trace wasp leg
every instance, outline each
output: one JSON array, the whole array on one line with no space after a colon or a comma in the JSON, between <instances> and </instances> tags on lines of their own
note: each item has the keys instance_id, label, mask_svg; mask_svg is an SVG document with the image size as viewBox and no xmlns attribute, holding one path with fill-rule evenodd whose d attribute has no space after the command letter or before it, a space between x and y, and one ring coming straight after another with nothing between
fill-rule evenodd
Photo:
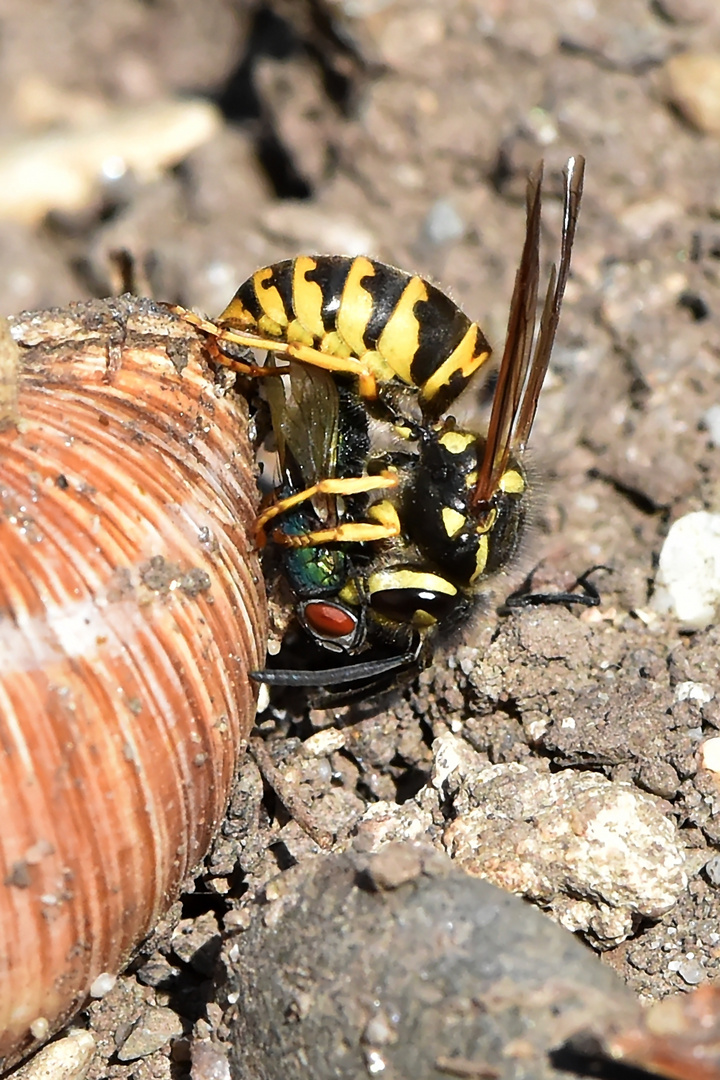
<instances>
[{"instance_id":1,"label":"wasp leg","mask_svg":"<svg viewBox=\"0 0 720 1080\"><path fill-rule=\"evenodd\" d=\"M398 525L387 525L364 522L347 522L337 526L297 535L287 534L278 529L272 535L273 542L289 547L298 548L315 546L328 543L341 542L348 542L359 543L390 539L400 534L400 529Z\"/></svg>"},{"instance_id":2,"label":"wasp leg","mask_svg":"<svg viewBox=\"0 0 720 1080\"><path fill-rule=\"evenodd\" d=\"M213 323L204 319L193 312L181 306L168 304L164 306L172 313L178 316L191 325L209 335L208 349L213 361L232 370L249 377L259 377L276 376L283 373L282 369L249 364L223 354L217 344L218 338L222 340L229 340L223 331ZM233 339L233 343L243 345L253 344L240 340Z\"/></svg>"},{"instance_id":3,"label":"wasp leg","mask_svg":"<svg viewBox=\"0 0 720 1080\"><path fill-rule=\"evenodd\" d=\"M221 350L215 338L210 336L207 341L206 346L212 362L228 368L241 375L252 378L258 378L282 375L284 369L271 366L261 366L249 364L238 359L226 356Z\"/></svg>"},{"instance_id":4,"label":"wasp leg","mask_svg":"<svg viewBox=\"0 0 720 1080\"><path fill-rule=\"evenodd\" d=\"M263 547L266 541L266 527L269 521L317 495L325 494L332 495L351 495L395 487L400 482L397 473L385 472L379 475L350 478L327 478L310 487L278 501L260 514L255 523L256 546ZM387 528L383 526L384 536L387 532ZM303 543L294 546L305 546Z\"/></svg>"},{"instance_id":5,"label":"wasp leg","mask_svg":"<svg viewBox=\"0 0 720 1080\"><path fill-rule=\"evenodd\" d=\"M289 342L263 336L250 330L244 331L221 326L178 305L169 305L169 310L210 337L215 343L224 342L267 351L294 361L327 370L352 375L358 378L360 396L372 401L378 397L377 379L358 358L334 356L298 342ZM282 369L255 367L233 359L216 350L213 356L219 363L243 374L255 377L282 374Z\"/></svg>"}]
</instances>

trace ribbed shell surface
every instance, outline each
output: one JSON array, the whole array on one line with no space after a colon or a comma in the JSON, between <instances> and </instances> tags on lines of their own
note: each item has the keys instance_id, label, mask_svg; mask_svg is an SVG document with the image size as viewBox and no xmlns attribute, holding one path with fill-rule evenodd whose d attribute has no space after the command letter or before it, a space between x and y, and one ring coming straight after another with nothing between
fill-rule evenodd
<instances>
[{"instance_id":1,"label":"ribbed shell surface","mask_svg":"<svg viewBox=\"0 0 720 1080\"><path fill-rule=\"evenodd\" d=\"M216 391L191 332L142 301L122 300L18 318L11 324L19 358L7 336L0 350L3 428L0 432L0 1063L8 1064L39 1035L54 1029L80 1005L98 974L119 971L133 949L177 895L182 881L201 861L223 814L255 706L249 672L264 662L265 590L248 536L254 515L255 485L242 402Z\"/></svg>"}]
</instances>

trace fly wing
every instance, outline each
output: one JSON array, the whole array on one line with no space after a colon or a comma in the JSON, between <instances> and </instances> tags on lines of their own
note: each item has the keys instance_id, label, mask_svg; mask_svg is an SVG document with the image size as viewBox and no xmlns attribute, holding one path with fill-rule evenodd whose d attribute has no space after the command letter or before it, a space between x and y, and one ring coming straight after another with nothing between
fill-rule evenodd
<instances>
[{"instance_id":1,"label":"fly wing","mask_svg":"<svg viewBox=\"0 0 720 1080\"><path fill-rule=\"evenodd\" d=\"M300 364L290 364L287 369L288 374L268 381L265 387L282 473L290 478L294 486L310 487L322 479L335 476L338 435L339 398L334 378L325 371Z\"/></svg>"},{"instance_id":2,"label":"fly wing","mask_svg":"<svg viewBox=\"0 0 720 1080\"><path fill-rule=\"evenodd\" d=\"M542 163L529 177L527 192L527 218L526 235L511 302L506 341L495 392L484 453L473 498L475 506L489 501L497 490L500 479L507 468L511 454L525 449L535 415L539 396L546 373L559 319L563 296L569 272L570 260L582 190L585 161L580 156L569 159L565 172L565 189L563 227L559 271L552 267L536 344L533 350L538 294L542 172Z\"/></svg>"}]
</instances>

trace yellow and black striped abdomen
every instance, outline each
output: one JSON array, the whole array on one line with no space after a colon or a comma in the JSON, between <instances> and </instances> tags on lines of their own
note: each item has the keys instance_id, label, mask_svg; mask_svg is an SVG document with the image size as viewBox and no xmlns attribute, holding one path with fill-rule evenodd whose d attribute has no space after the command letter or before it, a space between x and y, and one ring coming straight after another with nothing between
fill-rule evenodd
<instances>
[{"instance_id":1,"label":"yellow and black striped abdomen","mask_svg":"<svg viewBox=\"0 0 720 1080\"><path fill-rule=\"evenodd\" d=\"M469 379L490 354L490 347L480 329L441 291L423 279L363 256L301 256L257 270L240 288L217 322L220 327L257 332L264 337L301 343L327 355L361 360L381 384L396 380L419 389L424 412L437 417L461 391Z\"/></svg>"}]
</instances>

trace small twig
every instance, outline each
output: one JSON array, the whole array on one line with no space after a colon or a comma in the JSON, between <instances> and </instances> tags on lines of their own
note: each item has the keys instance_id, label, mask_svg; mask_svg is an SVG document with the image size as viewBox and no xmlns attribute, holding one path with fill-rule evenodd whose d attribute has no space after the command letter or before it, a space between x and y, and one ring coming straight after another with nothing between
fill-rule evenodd
<instances>
[{"instance_id":1,"label":"small twig","mask_svg":"<svg viewBox=\"0 0 720 1080\"><path fill-rule=\"evenodd\" d=\"M282 773L276 766L263 740L256 737L249 740L248 751L255 761L264 780L275 793L282 803L290 816L311 839L323 849L330 849L334 836L317 824L312 813L303 801L299 798L293 785L288 782Z\"/></svg>"},{"instance_id":2,"label":"small twig","mask_svg":"<svg viewBox=\"0 0 720 1080\"><path fill-rule=\"evenodd\" d=\"M439 1071L455 1077L485 1080L493 1080L501 1075L498 1069L486 1063L476 1062L462 1057L440 1056L435 1060L435 1067Z\"/></svg>"}]
</instances>

